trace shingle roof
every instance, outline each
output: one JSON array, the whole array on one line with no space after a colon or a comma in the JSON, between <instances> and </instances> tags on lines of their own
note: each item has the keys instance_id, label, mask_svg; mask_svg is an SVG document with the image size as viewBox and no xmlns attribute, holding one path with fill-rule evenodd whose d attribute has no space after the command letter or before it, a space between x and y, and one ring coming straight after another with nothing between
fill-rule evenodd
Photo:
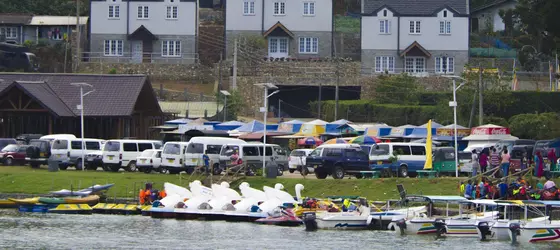
<instances>
[{"instance_id":1,"label":"shingle roof","mask_svg":"<svg viewBox=\"0 0 560 250\"><path fill-rule=\"evenodd\" d=\"M49 107L54 112L62 116L78 116L80 113L76 106L80 103L80 88L70 85L70 83L82 82L87 83L92 85L95 91L84 97L84 116L130 116L133 112L141 91L150 91L149 95L144 95L143 102L152 102L157 106L157 110L161 112L160 108L152 88L146 76L140 75L97 75L75 74L37 74L15 73L0 73L0 79L4 80L0 84L0 93L4 92L6 88L18 81L29 93ZM71 113L65 113L60 105L61 101ZM86 87L83 92L89 91ZM59 98L60 102L54 100ZM43 82L42 85L36 82ZM34 82L36 83L24 83L26 82Z\"/></svg>"},{"instance_id":2,"label":"shingle roof","mask_svg":"<svg viewBox=\"0 0 560 250\"><path fill-rule=\"evenodd\" d=\"M363 14L376 14L372 13L379 10L383 7L387 7L401 16L429 16L433 15L440 10L444 8L448 8L461 15L468 15L467 10L467 0L365 0Z\"/></svg>"},{"instance_id":3,"label":"shingle roof","mask_svg":"<svg viewBox=\"0 0 560 250\"><path fill-rule=\"evenodd\" d=\"M502 4L510 2L516 0L490 0L492 1L487 1L486 4L475 7L472 8L471 13L473 13L489 8Z\"/></svg>"},{"instance_id":4,"label":"shingle roof","mask_svg":"<svg viewBox=\"0 0 560 250\"><path fill-rule=\"evenodd\" d=\"M0 24L28 24L31 22L32 16L28 14L0 14Z\"/></svg>"}]
</instances>

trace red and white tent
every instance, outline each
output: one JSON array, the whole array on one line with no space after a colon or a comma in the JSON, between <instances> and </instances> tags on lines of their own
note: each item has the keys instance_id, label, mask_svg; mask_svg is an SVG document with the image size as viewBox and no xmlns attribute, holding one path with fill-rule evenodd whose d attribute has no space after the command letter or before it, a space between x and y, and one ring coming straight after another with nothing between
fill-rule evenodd
<instances>
[{"instance_id":1,"label":"red and white tent","mask_svg":"<svg viewBox=\"0 0 560 250\"><path fill-rule=\"evenodd\" d=\"M511 135L509 128L504 127L492 124L489 124L477 127L471 129L471 134L468 136L463 138L462 140L469 141L468 145L465 151L472 151L470 150L481 148L493 146L498 142L502 140L518 140L519 138Z\"/></svg>"}]
</instances>

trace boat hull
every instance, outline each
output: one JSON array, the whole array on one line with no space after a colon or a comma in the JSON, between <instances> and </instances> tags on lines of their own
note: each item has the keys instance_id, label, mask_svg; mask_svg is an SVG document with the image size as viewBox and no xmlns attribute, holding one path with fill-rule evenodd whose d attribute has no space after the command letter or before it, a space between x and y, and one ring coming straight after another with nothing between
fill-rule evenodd
<instances>
[{"instance_id":1,"label":"boat hull","mask_svg":"<svg viewBox=\"0 0 560 250\"><path fill-rule=\"evenodd\" d=\"M560 225L556 225L554 226L538 228L521 228L518 238L519 243L532 243L555 242L560 242ZM511 230L509 233L511 240L512 234Z\"/></svg>"},{"instance_id":2,"label":"boat hull","mask_svg":"<svg viewBox=\"0 0 560 250\"><path fill-rule=\"evenodd\" d=\"M156 208L152 207L149 211L151 217L154 218L175 218L175 215L174 208Z\"/></svg>"},{"instance_id":3,"label":"boat hull","mask_svg":"<svg viewBox=\"0 0 560 250\"><path fill-rule=\"evenodd\" d=\"M335 213L337 214L332 214L322 215L322 217L320 213L316 219L318 229L332 229L341 230L339 229L348 230L364 230L368 228L368 219L369 215L366 216L347 214Z\"/></svg>"},{"instance_id":4,"label":"boat hull","mask_svg":"<svg viewBox=\"0 0 560 250\"><path fill-rule=\"evenodd\" d=\"M18 206L18 204L16 202L8 200L0 200L0 208L17 208Z\"/></svg>"}]
</instances>

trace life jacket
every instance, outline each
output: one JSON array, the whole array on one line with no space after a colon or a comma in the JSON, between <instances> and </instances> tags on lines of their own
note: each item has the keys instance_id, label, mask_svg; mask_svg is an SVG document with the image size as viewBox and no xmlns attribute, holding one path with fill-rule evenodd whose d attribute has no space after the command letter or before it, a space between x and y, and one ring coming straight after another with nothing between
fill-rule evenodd
<instances>
[{"instance_id":1,"label":"life jacket","mask_svg":"<svg viewBox=\"0 0 560 250\"><path fill-rule=\"evenodd\" d=\"M465 184L461 184L460 189L460 194L464 194L465 190Z\"/></svg>"},{"instance_id":2,"label":"life jacket","mask_svg":"<svg viewBox=\"0 0 560 250\"><path fill-rule=\"evenodd\" d=\"M140 190L139 195L139 201L141 205L144 205L145 203L145 192L144 190Z\"/></svg>"},{"instance_id":3,"label":"life jacket","mask_svg":"<svg viewBox=\"0 0 560 250\"><path fill-rule=\"evenodd\" d=\"M476 187L476 198L480 198L481 194L480 186L478 184Z\"/></svg>"},{"instance_id":4,"label":"life jacket","mask_svg":"<svg viewBox=\"0 0 560 250\"><path fill-rule=\"evenodd\" d=\"M167 195L165 191L166 190L163 190L159 192L159 199L162 199L166 197Z\"/></svg>"}]
</instances>

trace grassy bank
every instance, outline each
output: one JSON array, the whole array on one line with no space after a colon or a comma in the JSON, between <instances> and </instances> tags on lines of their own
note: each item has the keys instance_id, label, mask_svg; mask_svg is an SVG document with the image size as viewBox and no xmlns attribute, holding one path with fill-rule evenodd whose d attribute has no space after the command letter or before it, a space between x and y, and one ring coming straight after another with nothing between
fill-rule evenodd
<instances>
[{"instance_id":1,"label":"grassy bank","mask_svg":"<svg viewBox=\"0 0 560 250\"><path fill-rule=\"evenodd\" d=\"M153 182L156 189L161 189L164 182L169 182L180 185L185 186L198 176L151 174L122 172L118 173L95 171L70 171L48 172L46 168L34 169L27 167L2 167L0 169L0 193L45 194L52 190L69 189L78 190L96 184L116 183L109 193L109 197L131 198L136 196L139 189L147 182ZM259 188L266 185L272 187L277 183L282 183L289 193L294 194L294 186L299 183L305 186L303 195L309 197L323 197L331 195L358 195L374 200L398 199L398 193L396 189L396 184L403 184L409 194L453 195L458 194L458 180L454 178L426 179L404 179L400 178L367 180L348 179L340 180L328 179L324 180L288 178L268 179L260 177L247 177L234 182L231 186L235 188L243 181L249 182L252 187Z\"/></svg>"}]
</instances>

